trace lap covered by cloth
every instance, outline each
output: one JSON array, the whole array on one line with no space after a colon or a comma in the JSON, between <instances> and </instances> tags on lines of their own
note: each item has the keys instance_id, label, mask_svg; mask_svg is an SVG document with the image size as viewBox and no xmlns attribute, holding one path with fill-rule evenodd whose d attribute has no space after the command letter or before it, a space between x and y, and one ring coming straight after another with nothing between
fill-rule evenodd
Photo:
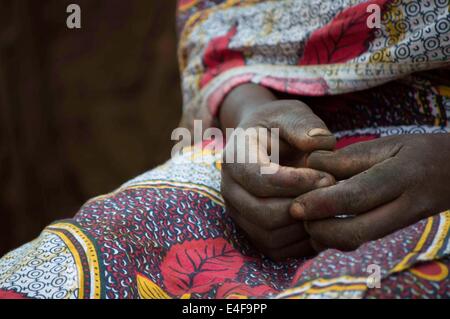
<instances>
[{"instance_id":1,"label":"lap covered by cloth","mask_svg":"<svg viewBox=\"0 0 450 319\"><path fill-rule=\"evenodd\" d=\"M352 252L345 252L329 249L310 259L292 259L277 263L259 254L239 232L226 212L220 192L220 153L213 153L209 148L193 147L184 150L183 155L132 180L112 193L92 199L83 206L74 218L53 223L46 228L37 239L9 253L0 260L0 297L15 298L153 298L352 298L375 297L450 297L450 278L448 270L450 266L450 244L449 240L450 212L443 212L378 240L369 242ZM387 135L394 128L378 128L370 131L337 134L341 143ZM411 130L437 130L431 127L415 127ZM202 155L202 162L192 161Z\"/></svg>"},{"instance_id":2,"label":"lap covered by cloth","mask_svg":"<svg viewBox=\"0 0 450 319\"><path fill-rule=\"evenodd\" d=\"M247 298L256 297L279 298L450 297L449 258L450 249L449 236L450 212L443 212L375 241L369 242L349 253L328 249L311 259L293 259L282 262L274 262L258 253L239 232L226 212L220 192L220 153L214 154L205 149L191 148L176 161L172 160L127 183L114 192L88 201L72 219L56 222L47 227L37 239L9 253L0 260L0 297L59 298ZM217 125L217 115L223 98L235 87L244 83L254 83L279 92L299 96L329 96L333 101L315 110L339 139L339 147L358 141L396 134L449 132L450 84L448 80L448 68L450 64L450 18L448 1L322 0L247 1L241 0L180 0L178 9L179 61L183 95L182 126L192 129L195 120L201 120L204 129ZM367 22L370 14L369 5L378 5L382 16L380 26L372 29ZM197 163L190 158L202 156L203 161Z\"/></svg>"}]
</instances>

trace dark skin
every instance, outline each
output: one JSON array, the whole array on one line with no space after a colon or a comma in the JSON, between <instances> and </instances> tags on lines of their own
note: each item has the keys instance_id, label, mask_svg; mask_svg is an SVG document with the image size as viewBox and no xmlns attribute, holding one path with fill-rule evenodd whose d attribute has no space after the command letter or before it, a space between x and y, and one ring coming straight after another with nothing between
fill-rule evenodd
<instances>
[{"instance_id":1,"label":"dark skin","mask_svg":"<svg viewBox=\"0 0 450 319\"><path fill-rule=\"evenodd\" d=\"M333 151L336 140L321 119L316 116L308 106L297 100L279 100L268 90L255 84L246 84L238 87L230 93L222 104L220 118L222 128L251 127L280 128L280 168L274 175L261 175L258 170L268 157L260 156L261 163L252 164L224 163L222 173L222 192L228 212L245 235L263 254L275 260L308 256L327 248L335 248L343 250L353 250L365 242L380 238L429 216L450 208L450 197L442 194L450 194L450 134L431 134L394 136L352 145L338 151ZM334 217L343 214L355 216L344 219ZM225 153L233 151L226 147Z\"/></svg>"},{"instance_id":2,"label":"dark skin","mask_svg":"<svg viewBox=\"0 0 450 319\"><path fill-rule=\"evenodd\" d=\"M303 103L296 100L279 100L267 89L251 84L246 84L235 89L227 96L221 108L220 119L223 129L240 127L245 129L252 127L280 128L280 162L284 163L276 174L266 175L259 174L263 159L255 164L223 163L222 168L222 194L226 203L227 211L251 242L263 253L273 259L277 260L304 255L310 255L314 252L303 224L292 217L288 211L293 199L297 196L318 188L335 184L334 177L327 173L304 167L306 156L316 150L333 150L336 140L323 122ZM226 147L225 153L233 151Z\"/></svg>"},{"instance_id":3,"label":"dark skin","mask_svg":"<svg viewBox=\"0 0 450 319\"><path fill-rule=\"evenodd\" d=\"M336 248L342 250L354 250L365 242L383 237L395 231L415 223L422 219L446 210L450 208L450 138L450 134L418 134L386 137L372 141L358 143L334 152L317 151L311 154L307 161L307 166L329 172L342 182L330 187L315 190L298 197L291 209L292 216L305 222L307 231L311 237L313 245L318 251L328 248ZM356 216L348 219L333 218L342 211Z\"/></svg>"}]
</instances>

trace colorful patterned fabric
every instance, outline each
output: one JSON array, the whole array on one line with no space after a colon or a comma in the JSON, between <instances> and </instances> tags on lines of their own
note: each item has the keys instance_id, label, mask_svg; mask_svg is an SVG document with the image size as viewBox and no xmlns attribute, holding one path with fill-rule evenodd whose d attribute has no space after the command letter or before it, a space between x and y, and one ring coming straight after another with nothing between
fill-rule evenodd
<instances>
[{"instance_id":1,"label":"colorful patterned fabric","mask_svg":"<svg viewBox=\"0 0 450 319\"><path fill-rule=\"evenodd\" d=\"M226 211L220 192L220 152L212 153L210 148L190 147L182 154L128 182L114 192L89 200L72 219L55 222L47 227L37 239L9 253L0 260L0 298L253 298L343 298L450 297L450 211L438 214L378 240L366 243L351 253L329 249L310 259L293 259L277 263L258 253L238 230ZM282 93L313 97L318 102L315 110L338 136L338 148L357 141L398 134L450 132L447 120L450 110L450 87L448 82L450 18L448 1L439 0L417 1L327 1L179 0L180 65L183 81L184 107L183 124L190 127L193 119L201 119L208 125L212 125L223 97L234 87L243 83L254 82ZM383 18L381 29L367 29L367 6L371 4L381 5ZM379 271L380 288L371 288L373 267ZM202 162L192 161L201 155Z\"/></svg>"},{"instance_id":2,"label":"colorful patterned fabric","mask_svg":"<svg viewBox=\"0 0 450 319\"><path fill-rule=\"evenodd\" d=\"M179 51L179 61L182 78L184 105L183 125L190 128L194 119L203 119L204 126L213 125L222 98L234 87L245 82L253 82L279 91L296 95L311 96L335 95L367 89L398 79L398 85L411 87L429 83L428 77L412 76L412 72L448 67L450 52L449 40L450 24L448 0L366 0L292 0L274 1L242 0L204 1L188 0L180 1L178 26L180 34ZM441 92L427 90L425 104L436 120L441 121ZM369 5L378 5L381 10L381 28L371 28L367 23L370 14ZM413 94L409 88L404 95ZM418 109L425 107L421 102Z\"/></svg>"},{"instance_id":3,"label":"colorful patterned fabric","mask_svg":"<svg viewBox=\"0 0 450 319\"><path fill-rule=\"evenodd\" d=\"M401 294L413 294L416 281L410 279L421 275L429 295L450 297L448 268L450 212L442 213L379 240L367 243L355 251L346 253L330 249L309 260L303 259L274 262L259 254L238 231L227 214L220 193L220 155L192 148L175 162L171 161L131 181L113 193L89 200L73 219L56 222L45 229L39 238L8 254L0 262L0 289L30 298L240 298L253 297L298 298L334 297L356 298L394 293L398 282L390 278L400 278L411 286L405 284ZM382 283L380 293L367 287L370 264L379 266ZM423 262L444 258L438 262L439 268L412 271ZM202 164L193 165L191 158L200 155L205 156Z\"/></svg>"}]
</instances>

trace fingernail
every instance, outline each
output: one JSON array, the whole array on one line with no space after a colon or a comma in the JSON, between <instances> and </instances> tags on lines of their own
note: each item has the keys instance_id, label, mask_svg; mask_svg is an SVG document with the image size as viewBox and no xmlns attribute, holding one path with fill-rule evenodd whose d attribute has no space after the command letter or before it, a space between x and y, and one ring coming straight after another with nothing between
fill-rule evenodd
<instances>
[{"instance_id":1,"label":"fingernail","mask_svg":"<svg viewBox=\"0 0 450 319\"><path fill-rule=\"evenodd\" d=\"M332 179L328 177L324 177L320 179L316 184L316 185L318 188L330 186L334 184L334 181L330 180Z\"/></svg>"},{"instance_id":2,"label":"fingernail","mask_svg":"<svg viewBox=\"0 0 450 319\"><path fill-rule=\"evenodd\" d=\"M294 202L291 207L290 212L291 210L291 214L294 218L303 219L305 218L304 206L300 203L298 202Z\"/></svg>"},{"instance_id":3,"label":"fingernail","mask_svg":"<svg viewBox=\"0 0 450 319\"><path fill-rule=\"evenodd\" d=\"M307 135L311 137L328 137L332 135L333 134L329 131L325 129L319 128L315 128L308 131Z\"/></svg>"}]
</instances>

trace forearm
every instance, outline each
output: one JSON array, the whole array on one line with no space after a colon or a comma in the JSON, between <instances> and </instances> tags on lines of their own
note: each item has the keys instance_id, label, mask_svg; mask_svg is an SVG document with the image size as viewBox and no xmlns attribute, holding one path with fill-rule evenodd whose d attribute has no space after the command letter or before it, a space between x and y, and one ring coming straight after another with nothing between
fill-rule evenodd
<instances>
[{"instance_id":1,"label":"forearm","mask_svg":"<svg viewBox=\"0 0 450 319\"><path fill-rule=\"evenodd\" d=\"M266 103L276 100L275 95L268 89L259 85L249 83L251 84L244 84L237 87L230 92L222 103L219 115L220 124L222 129L229 128L236 128L245 117L252 113L253 110Z\"/></svg>"}]
</instances>

